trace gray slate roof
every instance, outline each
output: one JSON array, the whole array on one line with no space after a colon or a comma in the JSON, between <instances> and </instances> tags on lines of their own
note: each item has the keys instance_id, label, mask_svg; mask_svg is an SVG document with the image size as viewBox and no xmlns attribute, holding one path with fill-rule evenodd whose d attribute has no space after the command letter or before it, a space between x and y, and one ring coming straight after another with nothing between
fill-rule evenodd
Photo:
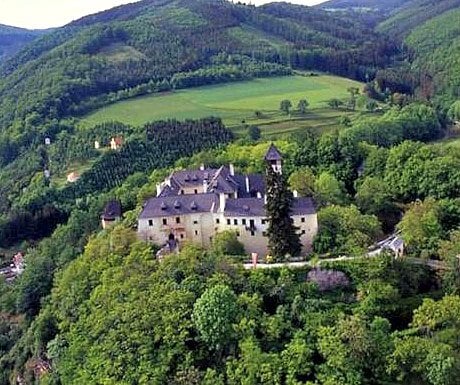
<instances>
[{"instance_id":1,"label":"gray slate roof","mask_svg":"<svg viewBox=\"0 0 460 385\"><path fill-rule=\"evenodd\" d=\"M269 148L265 156L265 160L268 161L277 161L282 160L282 156L281 154L274 144L272 143Z\"/></svg>"},{"instance_id":2,"label":"gray slate roof","mask_svg":"<svg viewBox=\"0 0 460 385\"><path fill-rule=\"evenodd\" d=\"M256 197L258 193L265 195L265 177L261 174L254 174L244 175L240 174L230 175L230 169L224 166L218 169L195 170L181 171L176 171L170 175L171 186L165 185L162 189L159 197L180 196L182 187L201 187L206 177L208 177L208 192L231 194L237 191L239 197L243 198ZM247 191L246 180L246 176L249 180L249 192Z\"/></svg>"},{"instance_id":3,"label":"gray slate roof","mask_svg":"<svg viewBox=\"0 0 460 385\"><path fill-rule=\"evenodd\" d=\"M217 212L219 205L219 196L213 193L206 193L208 194L184 195L152 198L147 201L140 215L139 219L148 219L152 218L173 216L197 213L213 212Z\"/></svg>"},{"instance_id":4,"label":"gray slate roof","mask_svg":"<svg viewBox=\"0 0 460 385\"><path fill-rule=\"evenodd\" d=\"M183 187L202 186L205 179L206 180L211 181L214 177L218 170L219 169L213 169L209 168L204 170L192 170L176 171L171 174L171 181L175 183L179 188Z\"/></svg>"},{"instance_id":5,"label":"gray slate roof","mask_svg":"<svg viewBox=\"0 0 460 385\"><path fill-rule=\"evenodd\" d=\"M249 216L262 217L266 216L265 205L264 199L252 198L241 198L237 199L228 199L226 202L226 206L223 214L228 217L247 217ZM316 213L316 209L315 204L312 198L305 198L294 198L291 215L307 215Z\"/></svg>"}]
</instances>

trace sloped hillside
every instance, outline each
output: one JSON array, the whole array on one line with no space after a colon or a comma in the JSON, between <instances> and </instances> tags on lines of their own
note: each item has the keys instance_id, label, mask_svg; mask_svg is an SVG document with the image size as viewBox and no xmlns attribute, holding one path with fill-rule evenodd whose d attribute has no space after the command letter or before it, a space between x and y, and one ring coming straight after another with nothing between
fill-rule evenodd
<instances>
[{"instance_id":1,"label":"sloped hillside","mask_svg":"<svg viewBox=\"0 0 460 385\"><path fill-rule=\"evenodd\" d=\"M403 38L410 34L412 30L435 17L453 9L460 7L460 0L439 0L435 1L431 0L411 0L407 5L392 16L380 24L377 29L380 32L386 33L399 38Z\"/></svg>"},{"instance_id":2,"label":"sloped hillside","mask_svg":"<svg viewBox=\"0 0 460 385\"><path fill-rule=\"evenodd\" d=\"M416 54L416 58L413 64L414 70L418 72L425 72L428 74L426 84L422 84L422 92L427 92L435 95L447 109L453 101L460 98L460 9L456 9L445 13L425 23L412 31L406 40L407 43Z\"/></svg>"},{"instance_id":3,"label":"sloped hillside","mask_svg":"<svg viewBox=\"0 0 460 385\"><path fill-rule=\"evenodd\" d=\"M3 25L0 24L0 63L13 55L17 52L23 47L37 37L44 33L44 31L35 31Z\"/></svg>"}]
</instances>

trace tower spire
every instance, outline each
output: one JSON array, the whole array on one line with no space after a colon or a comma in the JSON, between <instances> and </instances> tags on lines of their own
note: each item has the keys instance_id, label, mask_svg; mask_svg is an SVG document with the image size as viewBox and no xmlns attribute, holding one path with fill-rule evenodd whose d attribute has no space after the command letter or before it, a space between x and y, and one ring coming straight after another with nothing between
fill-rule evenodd
<instances>
[{"instance_id":1,"label":"tower spire","mask_svg":"<svg viewBox=\"0 0 460 385\"><path fill-rule=\"evenodd\" d=\"M265 161L270 164L275 172L281 174L282 172L282 168L283 158L280 152L277 148L272 142L265 156Z\"/></svg>"}]
</instances>

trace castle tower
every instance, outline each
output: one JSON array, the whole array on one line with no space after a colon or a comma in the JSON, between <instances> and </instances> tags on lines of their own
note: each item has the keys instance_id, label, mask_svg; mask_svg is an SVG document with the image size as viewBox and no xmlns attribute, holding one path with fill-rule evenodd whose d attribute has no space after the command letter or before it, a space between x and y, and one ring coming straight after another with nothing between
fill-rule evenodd
<instances>
[{"instance_id":1,"label":"castle tower","mask_svg":"<svg viewBox=\"0 0 460 385\"><path fill-rule=\"evenodd\" d=\"M283 159L281 154L274 144L272 143L269 148L265 156L265 161L269 163L272 167L274 171L281 174L282 172L282 167Z\"/></svg>"}]
</instances>

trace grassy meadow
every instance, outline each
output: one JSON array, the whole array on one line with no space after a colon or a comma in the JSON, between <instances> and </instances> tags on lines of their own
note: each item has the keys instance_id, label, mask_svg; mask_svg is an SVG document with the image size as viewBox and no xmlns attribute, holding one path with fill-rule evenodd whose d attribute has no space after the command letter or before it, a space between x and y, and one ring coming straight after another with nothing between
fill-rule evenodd
<instances>
[{"instance_id":1,"label":"grassy meadow","mask_svg":"<svg viewBox=\"0 0 460 385\"><path fill-rule=\"evenodd\" d=\"M82 127L90 127L105 121L117 121L134 125L141 125L150 121L172 118L180 119L199 118L212 115L221 117L227 125L237 133L242 132L244 124L254 124L260 127L264 136L274 136L300 130L308 127L321 130L335 128L338 117L351 113L343 110L333 110L327 107L327 101L333 98L343 99L348 96L347 87L362 87L361 83L347 79L329 75L309 76L296 76L255 79L248 81L200 87L141 97L115 103L100 109L84 117L81 122ZM282 99L290 99L295 109L299 99L307 99L310 105L305 116L288 116L278 111ZM263 115L257 119L254 111L260 111Z\"/></svg>"}]
</instances>

